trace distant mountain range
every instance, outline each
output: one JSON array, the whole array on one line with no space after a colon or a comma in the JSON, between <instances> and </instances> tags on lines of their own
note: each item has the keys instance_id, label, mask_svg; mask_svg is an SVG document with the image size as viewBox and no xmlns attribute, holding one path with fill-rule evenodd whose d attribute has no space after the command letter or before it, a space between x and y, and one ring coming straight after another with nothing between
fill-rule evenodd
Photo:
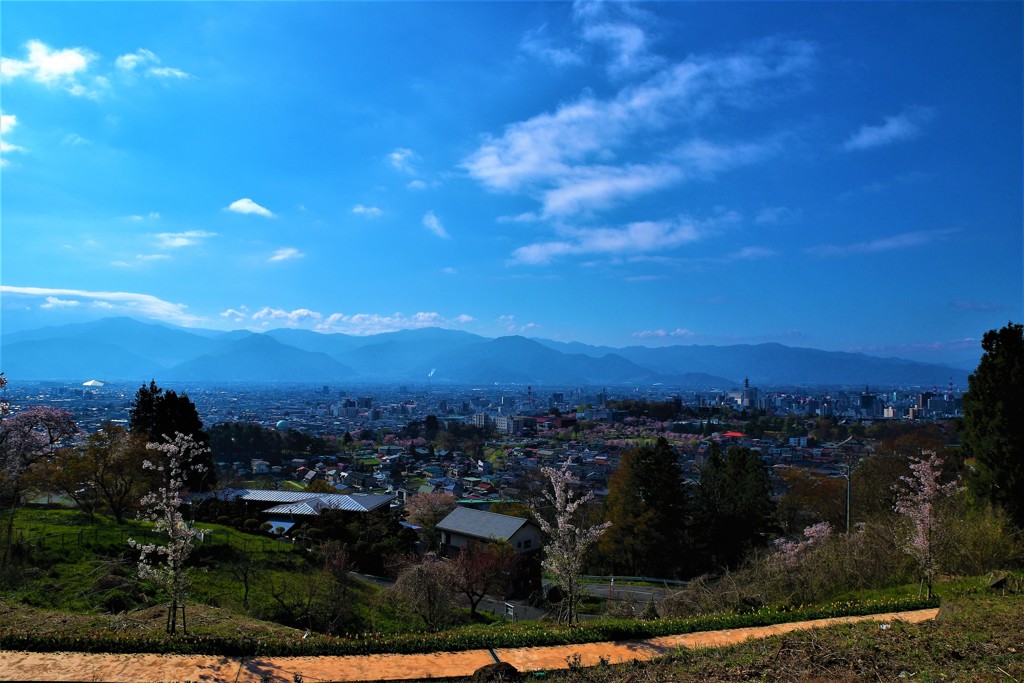
<instances>
[{"instance_id":1,"label":"distant mountain range","mask_svg":"<svg viewBox=\"0 0 1024 683\"><path fill-rule=\"evenodd\" d=\"M613 348L511 336L492 339L460 331L430 328L362 336L318 333L306 330L280 329L265 332L192 330L136 321L129 318L109 318L98 321L22 331L2 337L0 368L12 379L54 380L193 381L227 382L398 383L430 382L457 384L511 383L555 386L664 384L679 387L728 389L748 377L754 385L943 385L948 381L964 384L969 373L961 369L894 358L880 358L857 353L832 352L773 344L718 346L686 346Z\"/></svg>"}]
</instances>

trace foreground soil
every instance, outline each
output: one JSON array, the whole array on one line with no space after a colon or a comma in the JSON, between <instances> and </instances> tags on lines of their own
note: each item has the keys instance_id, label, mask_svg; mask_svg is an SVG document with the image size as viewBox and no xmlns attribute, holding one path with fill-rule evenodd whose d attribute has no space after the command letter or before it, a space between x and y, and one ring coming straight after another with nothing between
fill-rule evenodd
<instances>
[{"instance_id":1,"label":"foreground soil","mask_svg":"<svg viewBox=\"0 0 1024 683\"><path fill-rule=\"evenodd\" d=\"M122 682L153 681L235 681L239 682L350 681L401 681L468 677L479 668L497 661L508 662L521 672L550 672L569 668L568 676L578 676L589 666L607 681L620 680L606 675L627 674L631 680L669 680L670 670L662 671L653 678L636 678L628 670L610 665L648 660L686 649L717 648L747 641L807 632L825 627L869 622L877 629L890 629L935 619L939 611L934 609L858 617L847 617L751 628L662 637L645 640L533 648L504 649L415 655L387 655L336 657L286 657L246 658L172 655L118 655L67 653L0 652L0 681L99 681Z\"/></svg>"}]
</instances>

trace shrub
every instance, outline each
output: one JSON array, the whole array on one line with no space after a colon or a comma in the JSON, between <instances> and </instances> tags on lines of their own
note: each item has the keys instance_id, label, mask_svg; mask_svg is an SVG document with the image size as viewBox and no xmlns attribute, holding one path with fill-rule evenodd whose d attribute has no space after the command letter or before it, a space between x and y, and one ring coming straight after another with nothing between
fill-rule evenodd
<instances>
[{"instance_id":1,"label":"shrub","mask_svg":"<svg viewBox=\"0 0 1024 683\"><path fill-rule=\"evenodd\" d=\"M244 528L248 531L255 531L259 528L260 524L259 520L252 518L250 518L245 520L243 524Z\"/></svg>"}]
</instances>

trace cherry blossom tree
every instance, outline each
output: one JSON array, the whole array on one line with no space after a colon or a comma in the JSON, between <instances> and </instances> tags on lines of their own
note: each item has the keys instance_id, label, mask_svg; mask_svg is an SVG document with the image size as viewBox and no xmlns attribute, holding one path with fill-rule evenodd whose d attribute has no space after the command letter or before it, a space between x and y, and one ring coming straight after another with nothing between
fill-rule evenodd
<instances>
[{"instance_id":1,"label":"cherry blossom tree","mask_svg":"<svg viewBox=\"0 0 1024 683\"><path fill-rule=\"evenodd\" d=\"M52 453L59 443L79 431L69 411L43 406L33 406L12 415L4 415L0 424L0 482L10 503L2 565L6 567L9 561L15 515L26 487L24 476L34 464ZM0 388L6 385L6 379L0 373ZM0 413L7 413L8 407L5 402L0 408Z\"/></svg>"},{"instance_id":2,"label":"cherry blossom tree","mask_svg":"<svg viewBox=\"0 0 1024 683\"><path fill-rule=\"evenodd\" d=\"M421 527L421 536L427 544L429 550L437 550L439 535L435 528L443 519L457 507L457 500L452 493L445 491L436 491L429 493L418 493L410 497L405 504L406 513L408 522Z\"/></svg>"},{"instance_id":3,"label":"cherry blossom tree","mask_svg":"<svg viewBox=\"0 0 1024 683\"><path fill-rule=\"evenodd\" d=\"M544 467L540 472L549 480L551 487L542 493L553 513L553 520L549 521L542 515L537 515L537 522L548 537L542 566L553 574L563 595L559 615L559 623L564 619L570 625L578 620L577 609L580 598L579 578L582 573L587 552L612 523L608 521L598 525L588 525L580 521L576 512L593 498L593 492L589 491L583 496L573 491L567 462L559 469Z\"/></svg>"},{"instance_id":4,"label":"cherry blossom tree","mask_svg":"<svg viewBox=\"0 0 1024 683\"><path fill-rule=\"evenodd\" d=\"M932 598L934 578L938 571L938 553L946 537L946 533L939 520L939 507L942 501L958 491L958 481L939 484L944 460L934 452L924 450L920 456L911 457L911 475L901 477L901 482L893 487L897 494L895 510L909 519L910 527L903 544L904 550L918 565L922 578L927 587L927 597Z\"/></svg>"},{"instance_id":5,"label":"cherry blossom tree","mask_svg":"<svg viewBox=\"0 0 1024 683\"><path fill-rule=\"evenodd\" d=\"M159 488L143 497L139 502L143 508L139 518L153 521L156 534L166 534L167 539L164 544L144 543L129 538L129 544L140 552L138 571L140 578L151 580L165 590L169 601L166 628L168 634L175 634L177 629L177 613L180 608L182 615L182 631L186 633L185 606L191 583L186 562L193 550L195 539L205 532L196 529L186 521L181 511L183 501L181 495L186 479L185 463L192 463L192 469L204 467L200 464L207 454L202 452L206 447L200 445L190 436L179 432L172 438L165 436L163 443L148 443L147 448L160 454L160 462L144 461L143 468L159 473L162 484Z\"/></svg>"}]
</instances>

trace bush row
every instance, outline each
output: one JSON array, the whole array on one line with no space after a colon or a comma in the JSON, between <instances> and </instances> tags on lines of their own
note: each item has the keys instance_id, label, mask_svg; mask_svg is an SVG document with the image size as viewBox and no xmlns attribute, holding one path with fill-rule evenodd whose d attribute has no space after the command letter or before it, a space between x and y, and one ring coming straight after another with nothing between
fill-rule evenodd
<instances>
[{"instance_id":1,"label":"bush row","mask_svg":"<svg viewBox=\"0 0 1024 683\"><path fill-rule=\"evenodd\" d=\"M497 648L514 648L637 639L704 631L758 626L831 617L862 615L938 607L938 599L910 598L844 602L792 608L765 608L745 613L717 614L651 621L633 620L603 620L571 626L557 626L529 623L466 627L449 631L393 634L368 633L345 637L313 636L301 639L274 637L261 638L183 635L170 637L126 634L67 635L58 633L22 633L0 630L0 650L199 654L229 656L332 656L378 654L405 654Z\"/></svg>"}]
</instances>

